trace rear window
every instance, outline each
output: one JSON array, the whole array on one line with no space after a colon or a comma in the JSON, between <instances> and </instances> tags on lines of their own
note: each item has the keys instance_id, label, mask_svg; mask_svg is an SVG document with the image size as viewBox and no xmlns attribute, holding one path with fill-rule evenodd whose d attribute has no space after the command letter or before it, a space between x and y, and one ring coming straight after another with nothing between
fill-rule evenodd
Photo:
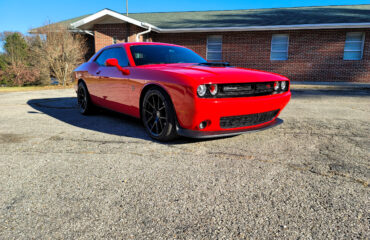
<instances>
[{"instance_id":1,"label":"rear window","mask_svg":"<svg viewBox=\"0 0 370 240\"><path fill-rule=\"evenodd\" d=\"M194 52L189 49L181 47L172 46L156 45L139 45L135 46L130 47L132 55L134 61L137 66L143 65L156 64L163 64L184 63L202 63L206 62L204 59Z\"/></svg>"}]
</instances>

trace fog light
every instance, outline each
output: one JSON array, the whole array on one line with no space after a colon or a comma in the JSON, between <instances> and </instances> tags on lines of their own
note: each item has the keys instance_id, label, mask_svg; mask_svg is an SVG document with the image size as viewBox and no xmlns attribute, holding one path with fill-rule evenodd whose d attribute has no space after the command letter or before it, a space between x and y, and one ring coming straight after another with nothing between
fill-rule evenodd
<instances>
[{"instance_id":1,"label":"fog light","mask_svg":"<svg viewBox=\"0 0 370 240\"><path fill-rule=\"evenodd\" d=\"M213 96L217 94L218 88L217 84L213 84L209 85L209 90L210 92Z\"/></svg>"},{"instance_id":2,"label":"fog light","mask_svg":"<svg viewBox=\"0 0 370 240\"><path fill-rule=\"evenodd\" d=\"M279 82L275 81L277 82L274 82L274 89L276 92L279 88Z\"/></svg>"},{"instance_id":3,"label":"fog light","mask_svg":"<svg viewBox=\"0 0 370 240\"><path fill-rule=\"evenodd\" d=\"M282 90L286 90L287 86L287 82L286 81L282 81L281 84L281 88Z\"/></svg>"},{"instance_id":4,"label":"fog light","mask_svg":"<svg viewBox=\"0 0 370 240\"><path fill-rule=\"evenodd\" d=\"M208 122L209 121L204 121L199 124L199 129L203 129L207 126Z\"/></svg>"},{"instance_id":5,"label":"fog light","mask_svg":"<svg viewBox=\"0 0 370 240\"><path fill-rule=\"evenodd\" d=\"M206 93L206 92L207 89L205 85L199 85L197 89L197 92L200 97L203 97Z\"/></svg>"}]
</instances>

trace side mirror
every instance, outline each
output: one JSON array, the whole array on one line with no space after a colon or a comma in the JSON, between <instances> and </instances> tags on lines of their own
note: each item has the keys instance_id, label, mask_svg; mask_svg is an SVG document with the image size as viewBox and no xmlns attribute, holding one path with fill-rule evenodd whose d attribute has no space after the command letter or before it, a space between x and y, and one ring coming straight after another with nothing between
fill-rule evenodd
<instances>
[{"instance_id":1,"label":"side mirror","mask_svg":"<svg viewBox=\"0 0 370 240\"><path fill-rule=\"evenodd\" d=\"M119 64L117 59L115 58L111 58L106 60L105 65L108 66L115 67L123 73L121 74L128 75L130 74L130 71L127 69L122 68Z\"/></svg>"},{"instance_id":2,"label":"side mirror","mask_svg":"<svg viewBox=\"0 0 370 240\"><path fill-rule=\"evenodd\" d=\"M110 66L115 67L119 66L118 60L115 58L109 58L111 59L107 59L105 63L106 66Z\"/></svg>"}]
</instances>

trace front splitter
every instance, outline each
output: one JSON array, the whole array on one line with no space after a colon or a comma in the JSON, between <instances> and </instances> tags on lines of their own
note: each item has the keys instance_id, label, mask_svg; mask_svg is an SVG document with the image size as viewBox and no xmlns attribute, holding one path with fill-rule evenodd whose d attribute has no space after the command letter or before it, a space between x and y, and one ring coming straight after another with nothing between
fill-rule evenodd
<instances>
[{"instance_id":1,"label":"front splitter","mask_svg":"<svg viewBox=\"0 0 370 240\"><path fill-rule=\"evenodd\" d=\"M176 128L177 132L179 135L191 138L198 138L202 139L209 138L214 138L230 136L238 135L251 132L263 131L281 124L283 123L283 119L277 118L275 120L262 126L249 128L248 129L238 130L234 130L212 131L200 131L185 129L178 126Z\"/></svg>"}]
</instances>

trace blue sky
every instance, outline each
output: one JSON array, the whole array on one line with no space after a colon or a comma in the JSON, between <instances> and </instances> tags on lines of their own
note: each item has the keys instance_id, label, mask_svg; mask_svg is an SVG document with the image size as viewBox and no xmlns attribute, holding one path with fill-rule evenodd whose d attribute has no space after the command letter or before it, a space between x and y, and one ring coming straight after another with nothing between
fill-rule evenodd
<instances>
[{"instance_id":1,"label":"blue sky","mask_svg":"<svg viewBox=\"0 0 370 240\"><path fill-rule=\"evenodd\" d=\"M31 28L38 27L48 22L55 22L87 14L94 13L104 8L109 8L116 11L121 12L125 11L125 0L64 0L60 1L50 0L0 0L0 32L5 31L18 31L25 33ZM186 1L166 0L129 0L129 12L153 12L176 11L213 10L251 9L260 8L290 7L301 6L341 5L356 4L368 4L369 0L366 1L362 0L282 0L278 1L258 0L190 0Z\"/></svg>"}]
</instances>

